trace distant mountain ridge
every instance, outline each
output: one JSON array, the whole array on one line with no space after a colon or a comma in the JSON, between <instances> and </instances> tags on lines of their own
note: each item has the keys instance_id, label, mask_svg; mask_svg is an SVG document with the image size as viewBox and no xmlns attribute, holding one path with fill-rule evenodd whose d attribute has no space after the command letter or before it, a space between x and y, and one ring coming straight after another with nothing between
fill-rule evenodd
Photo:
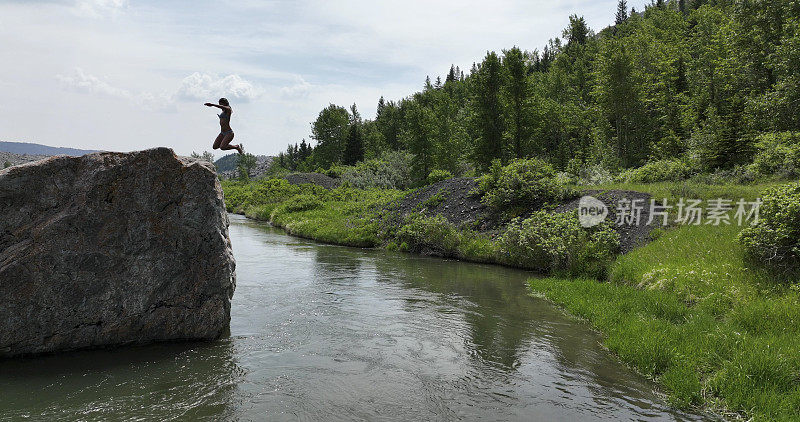
<instances>
[{"instance_id":1,"label":"distant mountain ridge","mask_svg":"<svg viewBox=\"0 0 800 422\"><path fill-rule=\"evenodd\" d=\"M238 164L238 153L231 153L220 158L214 162L214 163L217 168L218 172L232 171L235 170Z\"/></svg>"},{"instance_id":2,"label":"distant mountain ridge","mask_svg":"<svg viewBox=\"0 0 800 422\"><path fill-rule=\"evenodd\" d=\"M0 151L17 154L40 155L44 155L48 156L55 155L61 155L80 156L90 153L97 152L97 150L87 150L64 147L54 147L33 143L0 141Z\"/></svg>"}]
</instances>

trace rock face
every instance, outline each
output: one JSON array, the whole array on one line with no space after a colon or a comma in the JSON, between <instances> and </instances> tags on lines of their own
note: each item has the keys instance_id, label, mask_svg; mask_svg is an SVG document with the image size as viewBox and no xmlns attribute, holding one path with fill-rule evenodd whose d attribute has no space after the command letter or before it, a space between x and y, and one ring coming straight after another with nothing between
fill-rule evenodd
<instances>
[{"instance_id":1,"label":"rock face","mask_svg":"<svg viewBox=\"0 0 800 422\"><path fill-rule=\"evenodd\" d=\"M4 169L8 167L34 161L37 161L48 157L49 156L40 155L18 154L0 151L0 170Z\"/></svg>"},{"instance_id":2,"label":"rock face","mask_svg":"<svg viewBox=\"0 0 800 422\"><path fill-rule=\"evenodd\" d=\"M79 157L60 156L0 170L0 357L83 348L182 339L214 339L229 332L230 302L235 286L235 264L228 235L228 221L221 188L211 163L176 156L170 149L160 148L130 153L95 153Z\"/></svg>"},{"instance_id":3,"label":"rock face","mask_svg":"<svg viewBox=\"0 0 800 422\"><path fill-rule=\"evenodd\" d=\"M219 169L219 173L222 178L228 180L237 178L240 176L237 168L238 164L238 154L230 154L215 162ZM262 177L269 169L275 158L274 156L256 155L256 166L249 170L249 175L250 179Z\"/></svg>"}]
</instances>

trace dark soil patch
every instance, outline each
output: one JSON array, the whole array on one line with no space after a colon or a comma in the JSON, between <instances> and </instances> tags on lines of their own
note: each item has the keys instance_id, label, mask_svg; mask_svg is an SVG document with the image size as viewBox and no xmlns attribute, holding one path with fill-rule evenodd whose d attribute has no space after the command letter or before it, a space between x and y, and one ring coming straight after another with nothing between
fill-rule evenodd
<instances>
[{"instance_id":1,"label":"dark soil patch","mask_svg":"<svg viewBox=\"0 0 800 422\"><path fill-rule=\"evenodd\" d=\"M339 186L340 181L323 174L317 173L294 173L284 177L291 185L310 184L314 184L329 189L333 189Z\"/></svg>"},{"instance_id":2,"label":"dark soil patch","mask_svg":"<svg viewBox=\"0 0 800 422\"><path fill-rule=\"evenodd\" d=\"M612 222L615 229L620 235L621 252L626 253L637 247L645 245L651 240L650 231L661 222L660 216L655 218L654 224L647 225L650 215L650 195L642 192L619 190L586 190L581 192L582 195L589 195L603 202L608 209L609 213L605 220ZM637 203L642 206L639 215L639 224L616 224L617 218L616 212L619 202L619 201L641 200ZM559 205L555 208L554 212L567 212L577 210L581 198L576 198Z\"/></svg>"},{"instance_id":3,"label":"dark soil patch","mask_svg":"<svg viewBox=\"0 0 800 422\"><path fill-rule=\"evenodd\" d=\"M459 227L466 225L478 230L485 231L492 229L495 225L490 217L487 207L481 202L479 197L471 193L479 186L477 180L473 178L451 178L423 187L409 194L403 198L389 205L386 210L402 219L415 212L423 213L429 215L441 215L451 223Z\"/></svg>"},{"instance_id":4,"label":"dark soil patch","mask_svg":"<svg viewBox=\"0 0 800 422\"><path fill-rule=\"evenodd\" d=\"M442 216L457 227L468 227L486 233L498 234L509 221L501 221L481 202L479 197L473 194L479 183L473 178L454 178L435 183L417 190L388 206L386 210L391 219L400 225L407 216L415 212L431 216L436 215ZM580 195L591 195L604 203L610 212L605 220L612 222L614 228L620 235L621 252L625 253L650 241L650 232L656 226L647 224L650 216L650 195L642 192L618 190L587 190L580 192ZM618 202L622 200L640 200L641 210L639 214L639 224L616 224ZM576 210L580 200L579 196L557 205L552 212L567 212ZM536 210L532 209L520 217L524 218ZM656 218L655 224L660 224L660 218Z\"/></svg>"}]
</instances>

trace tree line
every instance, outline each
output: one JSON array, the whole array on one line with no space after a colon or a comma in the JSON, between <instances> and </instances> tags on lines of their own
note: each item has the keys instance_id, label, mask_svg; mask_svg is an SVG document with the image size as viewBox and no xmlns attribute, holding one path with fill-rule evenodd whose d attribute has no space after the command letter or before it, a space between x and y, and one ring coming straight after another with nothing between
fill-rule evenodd
<instances>
[{"instance_id":1,"label":"tree line","mask_svg":"<svg viewBox=\"0 0 800 422\"><path fill-rule=\"evenodd\" d=\"M279 165L290 170L311 170L380 157L385 150L405 150L413 153L412 173L422 181L432 170L445 170L455 175L486 171L494 160L507 161L514 158L539 157L559 169L596 163L614 171L636 167L653 160L687 159L705 171L729 168L752 161L756 136L763 133L800 130L800 15L800 2L785 0L656 0L642 11L629 10L625 0L619 0L614 24L596 33L588 27L583 17L572 15L561 36L551 39L542 49L524 50L516 46L500 52L490 51L466 73L454 64L444 78L426 79L422 90L398 101L379 99L375 119L362 119L355 104L348 108L332 104L321 111L311 126L312 145L304 140L279 155Z\"/></svg>"}]
</instances>

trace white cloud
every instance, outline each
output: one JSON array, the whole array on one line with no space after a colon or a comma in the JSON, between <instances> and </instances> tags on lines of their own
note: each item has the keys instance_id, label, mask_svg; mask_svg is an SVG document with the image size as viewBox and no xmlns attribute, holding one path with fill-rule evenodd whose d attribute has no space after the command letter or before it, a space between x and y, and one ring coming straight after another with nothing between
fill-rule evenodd
<instances>
[{"instance_id":1,"label":"white cloud","mask_svg":"<svg viewBox=\"0 0 800 422\"><path fill-rule=\"evenodd\" d=\"M74 7L75 13L81 16L95 18L110 17L114 18L125 9L128 7L128 0L77 0Z\"/></svg>"},{"instance_id":2,"label":"white cloud","mask_svg":"<svg viewBox=\"0 0 800 422\"><path fill-rule=\"evenodd\" d=\"M174 102L170 96L163 94L155 94L148 92L144 92L135 94L125 89L114 86L103 80L91 74L87 74L80 68L74 68L69 74L65 75L57 74L56 78L66 87L74 90L111 97L125 99L131 102L135 105L150 111L161 111L174 109Z\"/></svg>"},{"instance_id":3,"label":"white cloud","mask_svg":"<svg viewBox=\"0 0 800 422\"><path fill-rule=\"evenodd\" d=\"M149 0L0 0L0 57L14 57L14 66L0 66L0 85L6 102L0 102L0 138L12 138L57 145L124 150L167 144L184 153L199 149L198 142L217 135L218 120L202 103L224 96L234 101L236 138L246 140L254 153L275 153L308 135L309 124L329 102L344 105L357 103L364 117L373 117L377 98L398 99L421 89L425 76L444 75L452 62L467 70L473 61L480 61L487 50L507 48L515 44L525 49L541 48L549 38L559 35L571 13L582 14L596 31L613 22L616 0L499 0L492 2L465 0L455 9L450 2L426 2L419 0L397 2L305 0L301 2L254 0L207 0L184 2ZM628 0L628 4L640 10L651 0ZM84 119L86 113L100 113L101 119ZM148 110L175 110L169 113L154 113Z\"/></svg>"},{"instance_id":4,"label":"white cloud","mask_svg":"<svg viewBox=\"0 0 800 422\"><path fill-rule=\"evenodd\" d=\"M132 95L127 91L113 86L93 75L87 74L80 68L74 68L70 74L66 75L56 75L56 78L64 84L69 87L93 93L98 93L116 97L128 98Z\"/></svg>"},{"instance_id":5,"label":"white cloud","mask_svg":"<svg viewBox=\"0 0 800 422\"><path fill-rule=\"evenodd\" d=\"M283 97L288 98L307 98L312 88L312 85L306 81L300 76L296 74L295 78L295 82L293 85L287 86L282 87L280 91Z\"/></svg>"},{"instance_id":6,"label":"white cloud","mask_svg":"<svg viewBox=\"0 0 800 422\"><path fill-rule=\"evenodd\" d=\"M248 102L257 98L261 95L263 91L234 73L224 77L203 73L196 72L183 79L178 89L175 94L176 98L184 100L214 100L220 97L224 97L241 102Z\"/></svg>"},{"instance_id":7,"label":"white cloud","mask_svg":"<svg viewBox=\"0 0 800 422\"><path fill-rule=\"evenodd\" d=\"M134 93L126 89L113 85L102 79L92 74L87 73L81 68L77 67L65 75L59 74L55 77L65 87L76 91L83 92L128 100L135 105L150 111L157 111L174 110L176 100L195 101L216 101L217 98L226 97L241 103L246 103L261 96L262 90L237 75L229 75L222 78L212 75L196 72L184 78L174 93L158 93L146 92ZM296 90L301 89L296 86L290 87ZM306 81L300 80L304 84L310 86Z\"/></svg>"}]
</instances>

